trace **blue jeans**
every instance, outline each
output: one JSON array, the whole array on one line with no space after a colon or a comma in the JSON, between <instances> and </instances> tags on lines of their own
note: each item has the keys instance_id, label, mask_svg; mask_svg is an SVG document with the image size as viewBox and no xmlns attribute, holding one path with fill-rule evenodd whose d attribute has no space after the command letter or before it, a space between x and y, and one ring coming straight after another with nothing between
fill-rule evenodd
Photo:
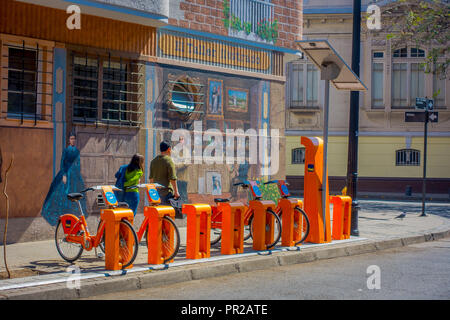
<instances>
[{"instance_id":1,"label":"blue jeans","mask_svg":"<svg viewBox=\"0 0 450 320\"><path fill-rule=\"evenodd\" d=\"M128 204L129 208L133 211L135 217L139 202L139 193L137 192L125 192L124 201L125 202Z\"/></svg>"}]
</instances>

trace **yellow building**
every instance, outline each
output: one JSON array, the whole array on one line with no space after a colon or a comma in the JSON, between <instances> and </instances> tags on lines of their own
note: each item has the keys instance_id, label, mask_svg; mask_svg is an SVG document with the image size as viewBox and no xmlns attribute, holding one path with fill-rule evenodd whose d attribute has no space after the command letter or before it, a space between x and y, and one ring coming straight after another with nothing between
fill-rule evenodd
<instances>
[{"instance_id":1,"label":"yellow building","mask_svg":"<svg viewBox=\"0 0 450 320\"><path fill-rule=\"evenodd\" d=\"M427 178L427 191L435 197L448 198L450 187L450 81L440 79L432 74L426 74L420 66L426 56L427 48L418 48L412 45L401 48L392 48L391 43L383 32L368 32L363 18L361 41L361 78L369 90L360 94L359 144L358 151L358 195L362 197L375 193L386 197L393 194L403 195L410 185L413 194L422 192L424 133L424 123L405 122L405 112L414 111L415 97L430 97L439 90L440 94L434 99L435 109L439 114L438 123L428 123ZM323 128L323 83L317 70L310 62L300 58L287 64L288 82L286 94L286 174L293 190L303 191L304 157L304 149L300 142L300 136L321 136ZM349 65L351 61L352 33L352 1L317 1L304 3L304 39L327 39ZM328 165L331 193L337 193L346 185L350 92L339 92L332 87L330 91L330 111L328 157ZM390 1L383 1L384 7L380 2L381 10L393 5ZM364 16L369 1L363 1L362 11Z\"/></svg>"}]
</instances>

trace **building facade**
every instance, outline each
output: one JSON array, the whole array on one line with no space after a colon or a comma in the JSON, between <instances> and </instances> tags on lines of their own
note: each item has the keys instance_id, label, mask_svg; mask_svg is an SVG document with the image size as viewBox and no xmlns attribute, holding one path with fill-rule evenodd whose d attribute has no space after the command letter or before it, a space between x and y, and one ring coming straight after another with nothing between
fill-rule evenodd
<instances>
[{"instance_id":1,"label":"building facade","mask_svg":"<svg viewBox=\"0 0 450 320\"><path fill-rule=\"evenodd\" d=\"M391 1L362 1L362 20L360 77L369 90L360 93L360 104L358 162L358 193L360 197L371 196L404 196L408 193L420 195L422 191L424 137L424 123L405 122L405 112L414 111L415 97L433 97L433 93L438 93L434 100L435 109L438 113L438 122L428 123L427 191L431 197L448 198L450 187L450 81L424 71L423 64L428 49L414 46L394 47L383 30L368 30L365 18L368 5L377 4L381 9L381 19L383 19L383 11L397 5ZM304 157L304 147L300 142L300 136L321 136L323 128L323 82L316 67L302 58L287 64L286 121L286 174L294 189L303 191ZM315 1L304 1L303 30L304 39L327 39L349 65L351 61L352 35L352 1ZM346 184L350 93L345 91L341 92L330 88L330 117L329 124L328 165L331 193L339 193Z\"/></svg>"},{"instance_id":2,"label":"building facade","mask_svg":"<svg viewBox=\"0 0 450 320\"><path fill-rule=\"evenodd\" d=\"M116 183L114 175L120 165L128 163L135 152L145 156L145 170L142 182L148 181L150 160L159 153L159 143L163 140L172 141L181 194L186 202L211 202L215 196L242 198L246 196L231 185L243 178L285 177L285 97L286 63L298 54L294 41L302 38L302 2L291 0L257 0L135 1L123 0L71 1L72 8L66 1L26 0L21 1L5 0L0 3L1 90L0 141L3 163L1 170L2 175L14 154L13 166L8 176L8 193L10 202L8 242L26 241L51 238L54 231L41 216L41 210L52 180L60 170L61 154L68 144L69 134L75 132L80 156L81 175L86 186ZM96 195L89 195L87 199L88 223L95 228L100 210ZM145 197L142 192L137 221L141 220ZM1 197L0 206L5 207L5 198ZM2 209L2 222L6 214Z\"/></svg>"}]
</instances>

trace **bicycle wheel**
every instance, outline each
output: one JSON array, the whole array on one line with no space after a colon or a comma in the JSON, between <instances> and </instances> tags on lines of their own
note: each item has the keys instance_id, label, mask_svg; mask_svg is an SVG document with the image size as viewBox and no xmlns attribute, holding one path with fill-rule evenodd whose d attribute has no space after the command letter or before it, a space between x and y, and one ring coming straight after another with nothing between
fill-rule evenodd
<instances>
[{"instance_id":1,"label":"bicycle wheel","mask_svg":"<svg viewBox=\"0 0 450 320\"><path fill-rule=\"evenodd\" d=\"M173 220L169 217L165 216L162 222L162 258L164 259L164 263L171 260L175 257L179 250L180 244L180 234L178 228ZM147 233L148 233L146 230L145 235L146 246L148 247L148 242Z\"/></svg>"},{"instance_id":2,"label":"bicycle wheel","mask_svg":"<svg viewBox=\"0 0 450 320\"><path fill-rule=\"evenodd\" d=\"M294 244L297 245L304 242L307 237L309 234L310 227L310 223L308 218L306 212L299 207L295 207L294 209L299 215L299 220L294 222L294 232L301 232L301 236L299 241Z\"/></svg>"},{"instance_id":3,"label":"bicycle wheel","mask_svg":"<svg viewBox=\"0 0 450 320\"><path fill-rule=\"evenodd\" d=\"M217 244L221 239L221 229L219 228L211 228L210 233L210 244L213 245Z\"/></svg>"},{"instance_id":4,"label":"bicycle wheel","mask_svg":"<svg viewBox=\"0 0 450 320\"><path fill-rule=\"evenodd\" d=\"M138 245L139 247L137 236L135 231L129 221L125 220L121 220L119 228L119 262L122 263L122 269L123 269L131 265L134 261L137 255L138 251Z\"/></svg>"},{"instance_id":5,"label":"bicycle wheel","mask_svg":"<svg viewBox=\"0 0 450 320\"><path fill-rule=\"evenodd\" d=\"M252 237L251 229L250 225L251 227L253 219L253 214L249 219L248 225L244 225L244 241L248 240L251 236Z\"/></svg>"},{"instance_id":6,"label":"bicycle wheel","mask_svg":"<svg viewBox=\"0 0 450 320\"><path fill-rule=\"evenodd\" d=\"M64 232L63 226L60 219L57 225L55 233L55 242L57 250L61 257L68 262L73 262L79 258L83 252L83 248L81 244L72 242L68 242L66 239L66 235Z\"/></svg>"},{"instance_id":7,"label":"bicycle wheel","mask_svg":"<svg viewBox=\"0 0 450 320\"><path fill-rule=\"evenodd\" d=\"M277 244L281 237L281 220L278 216L273 210L269 208L266 212L269 216L268 218L266 215L266 231L268 231L270 227L269 222L271 217L273 217L274 221L273 230L274 228L274 241L271 243L267 245L267 249L269 249L273 247ZM253 217L249 221L250 229L250 233L252 236L253 232Z\"/></svg>"},{"instance_id":8,"label":"bicycle wheel","mask_svg":"<svg viewBox=\"0 0 450 320\"><path fill-rule=\"evenodd\" d=\"M99 244L99 247L104 254L105 252L105 238L104 233L105 235L104 231L103 234ZM97 235L98 233L99 232L102 221L103 220L100 220L97 228Z\"/></svg>"}]
</instances>

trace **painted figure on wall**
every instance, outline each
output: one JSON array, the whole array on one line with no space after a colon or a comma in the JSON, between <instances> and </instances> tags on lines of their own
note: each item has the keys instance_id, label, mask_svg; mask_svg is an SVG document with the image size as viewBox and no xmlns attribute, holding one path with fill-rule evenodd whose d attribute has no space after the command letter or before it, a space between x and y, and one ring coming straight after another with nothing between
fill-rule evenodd
<instances>
[{"instance_id":1,"label":"painted figure on wall","mask_svg":"<svg viewBox=\"0 0 450 320\"><path fill-rule=\"evenodd\" d=\"M209 87L208 91L209 99L209 103L208 114L213 115L221 116L222 114L222 110L223 102L222 98L223 94L223 84L222 80L216 80L210 79L209 82Z\"/></svg>"},{"instance_id":2,"label":"painted figure on wall","mask_svg":"<svg viewBox=\"0 0 450 320\"><path fill-rule=\"evenodd\" d=\"M76 147L76 137L74 133L71 133L69 139L69 146L62 152L60 170L53 180L43 205L41 214L50 225L55 226L57 223L60 216L67 213L77 214L79 211L77 203L71 201L67 199L67 193L79 192L85 188L81 174L80 161L80 152ZM87 216L86 205L86 200L82 199L80 202L84 212Z\"/></svg>"}]
</instances>

